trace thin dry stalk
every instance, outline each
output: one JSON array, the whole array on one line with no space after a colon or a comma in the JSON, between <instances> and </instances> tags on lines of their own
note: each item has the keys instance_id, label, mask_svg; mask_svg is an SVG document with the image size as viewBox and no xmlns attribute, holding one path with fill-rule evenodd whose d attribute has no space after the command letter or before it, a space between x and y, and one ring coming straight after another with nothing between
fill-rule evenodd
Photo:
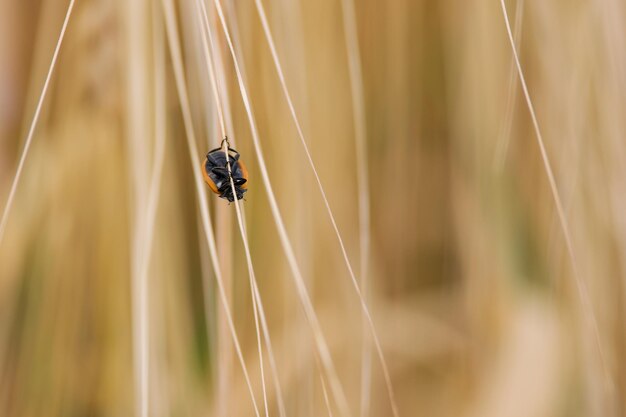
<instances>
[{"instance_id":1,"label":"thin dry stalk","mask_svg":"<svg viewBox=\"0 0 626 417\"><path fill-rule=\"evenodd\" d=\"M244 247L249 277L252 299L256 334L257 338L257 345L259 357L260 370L263 394L266 417L268 417L269 413L267 399L265 380L261 339L259 327L258 308L257 300L253 287L256 286L256 280L254 270L252 263L248 239L244 228L241 210L235 187L234 181L232 175L231 166L229 158L229 149L228 142L225 138L223 142L223 151L226 157L228 173L235 204L238 223Z\"/></svg>"},{"instance_id":2,"label":"thin dry stalk","mask_svg":"<svg viewBox=\"0 0 626 417\"><path fill-rule=\"evenodd\" d=\"M500 0L502 10L509 41L511 46L522 88L532 121L542 158L543 163L548 179L552 195L555 202L557 213L563 234L574 277L576 287L586 320L587 325L592 329L605 377L605 387L609 393L614 391L614 382L607 365L603 349L597 320L589 294L588 288L581 274L575 254L568 222L566 217L561 199L548 155L545 146L536 115L530 96L522 69L510 24L507 9L504 0Z\"/></svg>"},{"instance_id":3,"label":"thin dry stalk","mask_svg":"<svg viewBox=\"0 0 626 417\"><path fill-rule=\"evenodd\" d=\"M222 106L219 94L210 50L213 50L213 43L211 38L211 46L206 36L212 37L208 31L209 23L205 5L199 0L195 1L203 46L203 50L216 105L223 140L223 148L227 163L228 170L233 193L242 238L244 245L251 289L255 326L259 359L264 404L266 417L268 416L267 390L266 390L261 339L258 316L258 309L256 298L252 289L253 283L256 280L250 254L248 241L244 231L239 204L233 180L231 175L231 168L228 151L229 150Z\"/></svg>"},{"instance_id":4,"label":"thin dry stalk","mask_svg":"<svg viewBox=\"0 0 626 417\"><path fill-rule=\"evenodd\" d=\"M315 342L322 361L323 366L329 378L333 395L341 410L343 415L350 415L348 403L340 383L326 342L301 273L279 209L273 191L267 170L261 147L255 120L252 111L250 102L233 44L226 22L220 0L215 0L216 8L232 58L241 95L251 129L253 141L255 148L264 185L266 189L271 209L282 245L289 264L304 311L313 333Z\"/></svg>"},{"instance_id":5,"label":"thin dry stalk","mask_svg":"<svg viewBox=\"0 0 626 417\"><path fill-rule=\"evenodd\" d=\"M390 375L378 336L374 324L372 317L363 295L348 257L346 249L321 181L309 150L290 94L287 87L282 66L280 63L264 8L261 0L255 0L256 8L258 12L277 72L284 95L286 99L300 139L306 154L310 166L313 172L320 192L330 219L354 288L359 300L365 318L369 326L377 353L380 361L391 406L393 415L398 417L399 413L396 402ZM369 198L363 202L363 205L369 206ZM362 176L367 177L367 172L359 172ZM364 197L362 194L359 199L367 198L367 190ZM366 166L361 163L361 169L367 170ZM368 230L368 224L360 225ZM358 92L360 88L356 87L353 90ZM361 151L365 154L365 148ZM365 210L369 214L369 208ZM366 245L369 246L369 239ZM365 220L361 218L361 223ZM366 134L363 130L362 135ZM366 155L361 155L362 158Z\"/></svg>"},{"instance_id":6,"label":"thin dry stalk","mask_svg":"<svg viewBox=\"0 0 626 417\"><path fill-rule=\"evenodd\" d=\"M227 136L223 111L223 107L218 89L217 84L214 66L211 57L211 52L214 48L212 40L212 36L209 30L209 22L204 3L200 0L196 0L195 2L201 35L205 60L212 88L213 96L216 106L216 110L218 114L218 119L220 126L222 138L226 138ZM209 46L209 40L210 39L211 43Z\"/></svg>"},{"instance_id":7,"label":"thin dry stalk","mask_svg":"<svg viewBox=\"0 0 626 417\"><path fill-rule=\"evenodd\" d=\"M505 115L501 126L496 149L494 161L494 168L497 173L500 173L504 167L509 146L511 139L511 132L513 124L513 117L517 95L517 84L515 81L517 75L515 67L515 58L511 57L509 74L510 74L507 92L507 100L505 106ZM516 5L515 16L514 38L517 49L520 45L524 9L524 0L518 0Z\"/></svg>"},{"instance_id":8,"label":"thin dry stalk","mask_svg":"<svg viewBox=\"0 0 626 417\"><path fill-rule=\"evenodd\" d=\"M164 165L167 123L166 104L167 99L165 65L165 47L161 15L157 7L152 7L152 49L154 57L153 63L154 67L154 121L154 136L155 140L153 161L146 214L146 246L144 250L140 270L140 276L142 280L147 281L153 247L156 217L162 184L162 173ZM167 391L162 386L168 379L163 377L163 366L156 366L159 382L154 388L157 393L154 397L159 399L154 405L153 409L156 415L167 415L169 402ZM162 346L158 337L152 336L153 340L157 340L156 346ZM149 397L151 386L146 386L147 392ZM154 359L159 359L158 355L153 355ZM152 282L157 287L160 284ZM158 289L152 293L158 293Z\"/></svg>"},{"instance_id":9,"label":"thin dry stalk","mask_svg":"<svg viewBox=\"0 0 626 417\"><path fill-rule=\"evenodd\" d=\"M245 362L235 329L222 278L213 229L210 221L208 204L200 172L194 167L193 171L196 188L198 195L203 226L212 261L219 293L226 317L228 325L238 358L242 368L256 416L260 417L259 411L254 394ZM178 32L172 0L162 0L166 24L166 29L174 70L174 74L181 107L191 161L198 161L198 154L195 135L189 103L178 36Z\"/></svg>"},{"instance_id":10,"label":"thin dry stalk","mask_svg":"<svg viewBox=\"0 0 626 417\"><path fill-rule=\"evenodd\" d=\"M261 375L266 414L268 413L268 408L263 363L263 359L258 322L258 315L260 315L262 324L262 328L272 371L279 409L279 413L282 417L286 417L285 407L280 384L269 332L252 263L245 223L245 218L238 200L235 203L238 222L245 250L251 288L259 354ZM225 128L224 111L218 88L214 66L215 60L211 58L216 52L207 12L206 8L203 2L197 0L197 4L203 17L204 25L202 29L203 42L204 42L207 65L218 112L218 117L223 138L227 137ZM231 176L231 186L235 195L234 183ZM228 150L226 147L225 154L227 161L229 160ZM227 165L230 174L231 167L229 161Z\"/></svg>"},{"instance_id":11,"label":"thin dry stalk","mask_svg":"<svg viewBox=\"0 0 626 417\"><path fill-rule=\"evenodd\" d=\"M128 143L130 150L129 162L131 166L129 170L135 191L134 208L134 219L132 254L132 274L131 278L133 363L135 386L135 392L138 397L136 404L136 416L149 417L149 321L148 308L149 292L147 268L156 202L154 198L154 187L158 186L157 178L153 176L149 185L146 177L147 169L146 164L147 140L150 136L149 131L149 111L145 97L149 94L145 75L148 71L146 47L147 21L147 2L128 2L128 28L129 32L128 63L129 84L128 95ZM163 153L163 143L160 150L155 144L155 157L153 161L153 174L157 173L157 152ZM151 212L146 211L152 203Z\"/></svg>"},{"instance_id":12,"label":"thin dry stalk","mask_svg":"<svg viewBox=\"0 0 626 417\"><path fill-rule=\"evenodd\" d=\"M256 280L253 275L253 281L251 282L254 300L258 306L258 310L265 343L267 350L274 383L274 388L276 392L280 417L287 417L282 391L280 384L278 369L276 363L268 326L260 294ZM242 211L241 218L242 216L243 221L240 227L245 238L247 240L245 217Z\"/></svg>"},{"instance_id":13,"label":"thin dry stalk","mask_svg":"<svg viewBox=\"0 0 626 417\"><path fill-rule=\"evenodd\" d=\"M341 0L344 31L347 52L355 134L357 171L357 178L359 217L360 269L361 289L364 299L368 300L369 284L369 273L368 264L370 253L370 243L371 239L370 218L369 170L367 156L367 132L365 103L363 87L364 85L361 67L360 47L358 37L357 23L354 0ZM361 417L369 416L371 387L371 337L369 333L367 320L363 318L362 326L363 330L361 369L361 398L360 411Z\"/></svg>"},{"instance_id":14,"label":"thin dry stalk","mask_svg":"<svg viewBox=\"0 0 626 417\"><path fill-rule=\"evenodd\" d=\"M320 375L320 379L322 390L324 402L328 413L329 417L333 417L332 409L331 406L325 382L322 376L323 375Z\"/></svg>"},{"instance_id":15,"label":"thin dry stalk","mask_svg":"<svg viewBox=\"0 0 626 417\"><path fill-rule=\"evenodd\" d=\"M216 79L207 37L212 35L208 31L209 24L205 6L200 0L196 0L196 6L198 13L199 24L204 48L203 49L216 105L222 135L223 139L227 137L221 101L219 95ZM241 214L238 200L236 199L235 203L243 241L246 252L246 257L252 296L254 317L260 368L264 404L266 417L268 416L267 390L266 391L263 361L263 357L256 299L252 290L252 284L255 280L254 271L252 265L248 242L241 221ZM224 151L227 162L228 171L230 176L231 170L229 159L227 140L224 140ZM233 191L233 195L236 196L233 179L230 178ZM213 43L211 38L211 51L213 48Z\"/></svg>"},{"instance_id":16,"label":"thin dry stalk","mask_svg":"<svg viewBox=\"0 0 626 417\"><path fill-rule=\"evenodd\" d=\"M7 201L0 222L0 243L2 242L3 236L10 211L12 207L18 184L22 175L23 167L33 139L35 129L39 119L43 103L47 93L52 75L54 71L59 53L76 0L70 0L68 7L60 33L53 55L44 83L28 132L25 143L11 187Z\"/></svg>"},{"instance_id":17,"label":"thin dry stalk","mask_svg":"<svg viewBox=\"0 0 626 417\"><path fill-rule=\"evenodd\" d=\"M155 76L154 83L154 154L145 209L145 213L141 212L136 221L145 223L138 231L143 235L138 237L140 243L138 268L132 280L137 281L137 291L133 291L133 296L137 298L137 302L133 304L138 306L139 324L138 334L135 338L135 342L138 346L137 356L135 360L139 362L138 370L139 374L137 391L140 395L140 415L146 417L150 414L149 399L149 350L148 346L150 336L149 332L148 305L150 287L147 282L153 243L155 220L161 188L161 181L165 152L165 144L166 118L165 103L166 99L165 84L164 53L160 39L155 35L153 39L154 65ZM155 29L158 23L154 22Z\"/></svg>"},{"instance_id":18,"label":"thin dry stalk","mask_svg":"<svg viewBox=\"0 0 626 417\"><path fill-rule=\"evenodd\" d=\"M236 201L237 216L240 230L246 253L246 257L248 265L251 289L253 298L253 305L255 316L255 323L257 334L257 339L259 338L258 321L257 314L259 314L265 343L268 350L268 355L273 376L274 385L277 396L280 417L286 417L286 412L275 359L270 336L260 295L257 282L252 265L249 243L247 236L245 216L243 214L243 207ZM215 62L216 50L205 4L200 0L195 3L199 6L204 22L203 35L207 65L218 112L218 117L223 138L227 138L224 116L227 113L223 107L216 75ZM262 351L259 340L257 340L259 353L261 373L266 413L268 409L262 355ZM228 125L233 125L229 115ZM208 35L208 45L206 42L206 35ZM234 184L231 177L231 186L234 186ZM228 154L226 151L226 157L228 161ZM230 173L230 162L228 168Z\"/></svg>"}]
</instances>

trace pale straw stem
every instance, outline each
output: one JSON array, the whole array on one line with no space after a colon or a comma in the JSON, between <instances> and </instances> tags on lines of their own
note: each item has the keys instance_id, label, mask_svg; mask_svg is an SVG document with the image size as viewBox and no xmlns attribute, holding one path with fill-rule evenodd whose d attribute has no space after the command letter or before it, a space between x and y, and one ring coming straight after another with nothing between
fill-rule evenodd
<instances>
[{"instance_id":1,"label":"pale straw stem","mask_svg":"<svg viewBox=\"0 0 626 417\"><path fill-rule=\"evenodd\" d=\"M317 347L325 370L328 375L333 395L344 415L348 416L350 413L346 398L340 383L326 342L296 260L295 255L280 213L269 178L262 151L255 121L252 112L251 105L225 19L220 0L214 0L218 14L233 61L240 91L251 129L253 141L259 163L259 167L279 236L293 276L299 296L302 302L303 308L312 330Z\"/></svg>"},{"instance_id":2,"label":"pale straw stem","mask_svg":"<svg viewBox=\"0 0 626 417\"><path fill-rule=\"evenodd\" d=\"M391 405L393 416L398 417L399 413L395 398L390 375L378 336L370 313L349 260L346 249L328 200L309 150L290 95L286 83L283 71L278 57L273 39L261 0L255 0L256 7L267 39L283 92L285 96L301 142L305 151L310 166L313 172L336 236L340 246L344 260L351 278L352 283L360 302L363 313L369 326L383 372L386 386Z\"/></svg>"},{"instance_id":3,"label":"pale straw stem","mask_svg":"<svg viewBox=\"0 0 626 417\"><path fill-rule=\"evenodd\" d=\"M24 147L22 151L16 172L14 177L6 204L0 222L0 244L2 241L6 225L13 203L18 184L20 180L24 164L29 151L40 115L43 103L47 93L52 75L54 71L59 53L67 28L74 6L76 0L70 0L69 4L61 30L45 80L34 114L32 121L29 128Z\"/></svg>"},{"instance_id":4,"label":"pale straw stem","mask_svg":"<svg viewBox=\"0 0 626 417\"><path fill-rule=\"evenodd\" d=\"M220 298L223 305L227 323L244 376L256 416L260 417L258 408L243 355L235 329L222 278L212 225L210 221L208 204L200 172L194 165L193 173L200 206L200 211L205 234L216 278ZM169 43L177 89L179 97L191 160L194 162L198 160L198 153L188 97L178 36L178 32L172 0L162 0L166 23L166 29Z\"/></svg>"},{"instance_id":5,"label":"pale straw stem","mask_svg":"<svg viewBox=\"0 0 626 417\"><path fill-rule=\"evenodd\" d=\"M229 152L228 142L226 138L223 142L223 151L226 158L230 184L234 199L239 227L244 247L249 277L252 299L258 350L262 385L265 410L266 417L269 416L264 370L262 349L259 325L257 300L255 296L254 286L256 281L254 270L252 264L251 255L249 247L249 243L244 229L241 211L232 174L228 150Z\"/></svg>"},{"instance_id":6,"label":"pale straw stem","mask_svg":"<svg viewBox=\"0 0 626 417\"><path fill-rule=\"evenodd\" d=\"M267 348L278 404L280 417L286 417L284 401L270 336L258 287L252 264L248 238L247 237L245 217L243 213L243 207L236 201L236 208L240 230L246 251L246 257L248 264L251 288L253 299L253 306L255 310L255 324L257 327L257 338L258 336L258 323L256 315L258 310L260 318L264 339ZM224 118L225 112L223 108L224 103L221 99L215 74L215 60L211 58L216 52L211 29L206 8L203 2L198 0L204 21L206 32L208 35L207 59L214 96L219 111L218 116L222 130L222 137L226 138L225 122ZM261 370L266 411L268 410L265 385L263 374L264 372L262 358L261 348L259 345L259 355L261 359ZM235 185L234 184L231 177L231 186ZM230 164L227 165L230 173Z\"/></svg>"},{"instance_id":7,"label":"pale straw stem","mask_svg":"<svg viewBox=\"0 0 626 417\"><path fill-rule=\"evenodd\" d=\"M522 69L514 39L512 33L507 10L504 0L500 0L502 10L508 36L514 57L519 78L532 121L541 154L544 167L547 175L557 212L574 276L574 280L587 323L591 328L593 333L605 376L605 383L608 391L612 393L614 384L612 377L608 369L602 347L601 339L596 317L593 308L586 283L581 276L574 250L569 227L557 186L551 165L544 143L534 108L530 96Z\"/></svg>"},{"instance_id":8,"label":"pale straw stem","mask_svg":"<svg viewBox=\"0 0 626 417\"><path fill-rule=\"evenodd\" d=\"M511 133L513 122L513 117L517 95L517 85L516 81L517 73L515 66L515 58L511 56L507 94L507 98L505 106L505 115L500 130L496 147L494 162L494 169L498 174L502 171L511 140ZM514 37L517 49L521 41L521 35L523 16L524 4L524 0L518 0L516 5L515 18Z\"/></svg>"},{"instance_id":9,"label":"pale straw stem","mask_svg":"<svg viewBox=\"0 0 626 417\"><path fill-rule=\"evenodd\" d=\"M363 88L364 84L361 68L361 60L354 0L341 0L344 26L344 36L346 43L351 91L355 134L356 152L359 224L361 290L366 301L368 297L369 283L369 272L368 263L370 255L370 209L369 172L367 156L367 132L365 102ZM363 318L361 370L361 402L360 413L361 417L367 417L369 413L371 390L371 337L369 333L367 320Z\"/></svg>"}]
</instances>

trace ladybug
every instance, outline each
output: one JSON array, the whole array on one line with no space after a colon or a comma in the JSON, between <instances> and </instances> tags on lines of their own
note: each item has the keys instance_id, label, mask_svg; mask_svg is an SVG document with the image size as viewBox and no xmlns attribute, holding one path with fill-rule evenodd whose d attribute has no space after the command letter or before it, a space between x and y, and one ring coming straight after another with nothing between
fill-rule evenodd
<instances>
[{"instance_id":1,"label":"ladybug","mask_svg":"<svg viewBox=\"0 0 626 417\"><path fill-rule=\"evenodd\" d=\"M237 200L241 200L244 194L247 190L248 172L246 167L240 159L240 154L234 149L229 146L228 140L226 137L222 142L222 147L211 150L207 154L202 167L203 178L213 192L219 195L220 198L226 199L230 202L234 201L233 192L230 181L231 175L234 183ZM230 174L228 168L228 163L230 163ZM223 152L226 148L227 153ZM226 156L228 153L228 161Z\"/></svg>"}]
</instances>

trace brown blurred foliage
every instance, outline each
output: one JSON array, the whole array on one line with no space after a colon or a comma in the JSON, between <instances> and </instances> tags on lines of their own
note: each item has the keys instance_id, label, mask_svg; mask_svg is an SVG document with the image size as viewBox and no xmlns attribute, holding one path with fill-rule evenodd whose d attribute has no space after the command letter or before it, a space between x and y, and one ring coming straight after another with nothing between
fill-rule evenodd
<instances>
[{"instance_id":1,"label":"brown blurred foliage","mask_svg":"<svg viewBox=\"0 0 626 417\"><path fill-rule=\"evenodd\" d=\"M372 238L368 298L403 416L620 416L626 414L625 316L626 206L626 117L626 6L619 0L598 2L510 0L507 4L526 77L569 226L575 262L570 260L536 137L516 72L499 1L368 0L355 3L363 78ZM135 409L131 278L137 254L133 245L154 161L156 123L165 122L166 148L149 266L150 416L253 415L248 392L230 343L212 281L214 275L205 242L192 174L201 160L190 160L163 24L161 2L144 0L77 0L0 248L0 416L129 416ZM253 1L223 1L242 61L273 189L354 415L360 415L362 321L360 308L330 222L286 104ZM265 5L291 95L353 266L359 266L357 162L350 77L340 1L265 0ZM232 64L213 7L209 8L223 66L222 84L233 120L228 134L250 169L250 187L244 203L252 256L274 344L289 416L327 415L311 333L304 318L274 224ZM0 1L0 198L3 208L66 10L68 0ZM254 327L245 258L233 207L210 194L210 208L233 313L258 402L262 403ZM199 23L193 0L176 2L185 69L200 153L217 146L220 138L199 35ZM379 362L372 356L371 416L391 416ZM154 111L157 51L166 55L165 121ZM279 415L270 383L270 415ZM575 273L584 282L581 299Z\"/></svg>"}]
</instances>

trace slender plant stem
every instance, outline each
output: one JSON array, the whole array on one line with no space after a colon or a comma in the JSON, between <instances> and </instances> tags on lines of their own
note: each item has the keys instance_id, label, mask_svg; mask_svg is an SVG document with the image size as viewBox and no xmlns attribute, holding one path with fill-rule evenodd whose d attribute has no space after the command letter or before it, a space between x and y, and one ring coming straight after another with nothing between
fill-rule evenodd
<instances>
[{"instance_id":1,"label":"slender plant stem","mask_svg":"<svg viewBox=\"0 0 626 417\"><path fill-rule=\"evenodd\" d=\"M11 187L7 201L0 222L0 243L2 242L7 222L14 200L15 195L22 173L25 161L31 146L34 134L40 115L43 103L45 99L58 57L72 13L75 4L75 0L70 0L68 7L60 33L44 83L34 114L32 121L29 128L24 147L22 151L18 165Z\"/></svg>"},{"instance_id":2,"label":"slender plant stem","mask_svg":"<svg viewBox=\"0 0 626 417\"><path fill-rule=\"evenodd\" d=\"M393 416L398 417L399 413L391 380L391 378L370 311L366 303L347 253L345 246L325 192L310 152L306 143L303 131L295 110L292 99L287 87L282 66L280 63L264 8L261 0L255 0L255 3L277 72L281 86L297 130L299 138L307 156L308 161L315 178L338 242L354 288L358 298L366 321L367 321L381 365L392 410ZM367 200L364 205L368 205ZM366 172L363 176L367 176Z\"/></svg>"},{"instance_id":3,"label":"slender plant stem","mask_svg":"<svg viewBox=\"0 0 626 417\"><path fill-rule=\"evenodd\" d=\"M605 384L607 391L613 392L614 384L612 376L608 368L602 346L601 338L597 321L586 283L581 275L574 249L569 226L548 155L545 146L534 107L529 92L522 69L510 24L506 5L504 0L500 0L502 10L506 28L524 95L529 111L535 132L543 163L548 179L565 242L574 277L575 283L586 321L593 333L605 377Z\"/></svg>"},{"instance_id":4,"label":"slender plant stem","mask_svg":"<svg viewBox=\"0 0 626 417\"><path fill-rule=\"evenodd\" d=\"M202 178L199 170L195 168L195 162L193 172L200 208L201 217L218 287L218 291L224 310L228 326L244 376L256 416L260 417L259 411L239 341L236 332L224 286L217 251L213 229L210 221L208 205ZM180 50L174 7L172 0L162 0L166 24L166 29L174 70L175 79L181 107L191 161L194 162L198 160L198 153L196 143L196 138L193 126L182 61L182 54Z\"/></svg>"},{"instance_id":5,"label":"slender plant stem","mask_svg":"<svg viewBox=\"0 0 626 417\"><path fill-rule=\"evenodd\" d=\"M306 316L313 333L317 348L325 371L328 375L332 393L343 415L350 416L350 410L341 385L324 336L301 273L289 238L272 188L260 143L256 125L247 91L239 64L225 18L220 0L215 0L216 8L233 61L239 87L246 112L251 129L253 141L259 163L259 167L277 229L281 243L294 278L294 282Z\"/></svg>"}]
</instances>

